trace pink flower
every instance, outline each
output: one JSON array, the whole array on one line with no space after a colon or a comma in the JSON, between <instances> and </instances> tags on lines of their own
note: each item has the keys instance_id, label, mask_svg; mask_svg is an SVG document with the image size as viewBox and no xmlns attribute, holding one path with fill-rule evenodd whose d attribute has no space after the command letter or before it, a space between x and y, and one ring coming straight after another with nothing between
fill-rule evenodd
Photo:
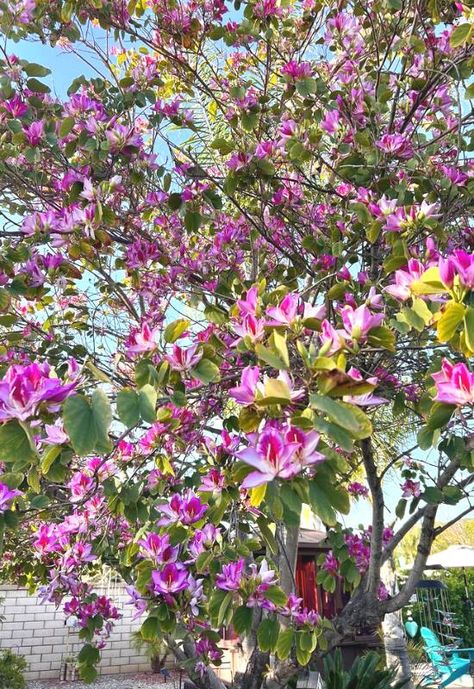
<instances>
[{"instance_id":1,"label":"pink flower","mask_svg":"<svg viewBox=\"0 0 474 689\"><path fill-rule=\"evenodd\" d=\"M33 547L42 555L53 552L58 548L57 530L55 524L41 524L38 530L36 539L33 543Z\"/></svg>"},{"instance_id":2,"label":"pink flower","mask_svg":"<svg viewBox=\"0 0 474 689\"><path fill-rule=\"evenodd\" d=\"M187 371L198 363L202 357L202 351L198 351L199 344L192 345L186 349L174 343L172 354L170 355L166 355L165 358L170 364L173 370L182 371Z\"/></svg>"},{"instance_id":3,"label":"pink flower","mask_svg":"<svg viewBox=\"0 0 474 689\"><path fill-rule=\"evenodd\" d=\"M457 275L461 287L466 288L470 290L474 290L474 253L470 254L462 250L455 250L452 255L445 259L441 258L439 262L439 269L442 282L450 289L453 285Z\"/></svg>"},{"instance_id":4,"label":"pink flower","mask_svg":"<svg viewBox=\"0 0 474 689\"><path fill-rule=\"evenodd\" d=\"M257 311L258 297L258 287L253 287L248 290L245 298L237 301L237 307L240 315L244 316L249 314L255 316Z\"/></svg>"},{"instance_id":5,"label":"pink flower","mask_svg":"<svg viewBox=\"0 0 474 689\"><path fill-rule=\"evenodd\" d=\"M24 129L24 133L26 138L31 146L34 147L38 146L42 139L44 131L44 125L43 121L34 121L29 126Z\"/></svg>"},{"instance_id":6,"label":"pink flower","mask_svg":"<svg viewBox=\"0 0 474 689\"><path fill-rule=\"evenodd\" d=\"M296 319L298 314L299 298L296 294L288 293L283 299L278 307L271 306L267 307L266 312L267 316L271 319L266 321L266 325L273 326L291 326Z\"/></svg>"},{"instance_id":7,"label":"pink flower","mask_svg":"<svg viewBox=\"0 0 474 689\"><path fill-rule=\"evenodd\" d=\"M300 470L293 460L293 456L299 448L297 443L289 443L281 432L274 427L266 428L259 434L253 434L249 435L254 444L236 453L237 458L255 468L256 470L247 475L242 484L242 488L252 488L271 481L278 477L288 479L295 475Z\"/></svg>"},{"instance_id":8,"label":"pink flower","mask_svg":"<svg viewBox=\"0 0 474 689\"><path fill-rule=\"evenodd\" d=\"M363 496L361 497L366 497L369 495L369 491L367 487L358 482L351 482L348 486L348 493L356 497Z\"/></svg>"},{"instance_id":9,"label":"pink flower","mask_svg":"<svg viewBox=\"0 0 474 689\"><path fill-rule=\"evenodd\" d=\"M413 148L410 142L401 134L385 134L376 142L376 146L385 152L401 159L407 159L413 157Z\"/></svg>"},{"instance_id":10,"label":"pink flower","mask_svg":"<svg viewBox=\"0 0 474 689\"><path fill-rule=\"evenodd\" d=\"M248 366L242 370L240 385L230 389L228 394L240 404L246 406L253 404L257 393L257 386L260 376L260 369L256 366Z\"/></svg>"},{"instance_id":11,"label":"pink flower","mask_svg":"<svg viewBox=\"0 0 474 689\"><path fill-rule=\"evenodd\" d=\"M47 363L40 364L34 363L26 366L18 365L11 366L0 383L0 422L15 419L22 421L26 420L36 415L39 405L44 402L48 411L56 411L62 401L68 397L76 386L76 382L63 385L58 378L51 377L51 369Z\"/></svg>"},{"instance_id":12,"label":"pink flower","mask_svg":"<svg viewBox=\"0 0 474 689\"><path fill-rule=\"evenodd\" d=\"M443 359L441 371L431 375L435 382L437 391L435 399L436 401L459 406L470 405L474 404L474 373L471 373L464 363L453 364L446 359Z\"/></svg>"},{"instance_id":13,"label":"pink flower","mask_svg":"<svg viewBox=\"0 0 474 689\"><path fill-rule=\"evenodd\" d=\"M385 291L395 298L404 301L411 297L411 287L412 283L420 279L425 271L425 268L421 262L415 259L410 259L406 268L395 271L395 283L385 288Z\"/></svg>"},{"instance_id":14,"label":"pink flower","mask_svg":"<svg viewBox=\"0 0 474 689\"><path fill-rule=\"evenodd\" d=\"M71 496L70 498L71 502L77 502L81 500L91 491L95 483L94 478L81 471L77 471L72 477L68 484Z\"/></svg>"},{"instance_id":15,"label":"pink flower","mask_svg":"<svg viewBox=\"0 0 474 689\"><path fill-rule=\"evenodd\" d=\"M281 70L281 74L288 77L289 82L290 80L297 81L295 80L311 77L313 70L310 62L298 62L294 60L291 60L283 66Z\"/></svg>"},{"instance_id":16,"label":"pink flower","mask_svg":"<svg viewBox=\"0 0 474 689\"><path fill-rule=\"evenodd\" d=\"M357 394L344 396L343 401L360 406L367 406L378 405L387 403L388 400L382 397L378 397L371 392L369 392L364 394L358 395ZM362 374L358 370L352 367L346 372L354 381L359 382L364 381ZM371 385L377 385L378 381L377 377L368 377L365 382Z\"/></svg>"},{"instance_id":17,"label":"pink flower","mask_svg":"<svg viewBox=\"0 0 474 689\"><path fill-rule=\"evenodd\" d=\"M265 328L264 330L265 323L263 319L258 319L254 316L248 313L243 319L242 324L233 324L232 326L234 330L240 337L235 341L234 341L232 346L237 346L241 340L248 337L253 344L263 339L265 335Z\"/></svg>"},{"instance_id":18,"label":"pink flower","mask_svg":"<svg viewBox=\"0 0 474 689\"><path fill-rule=\"evenodd\" d=\"M378 588L377 597L379 601L383 601L387 600L390 596L389 592L383 582L380 582Z\"/></svg>"},{"instance_id":19,"label":"pink flower","mask_svg":"<svg viewBox=\"0 0 474 689\"><path fill-rule=\"evenodd\" d=\"M384 321L384 314L372 314L370 310L364 305L360 306L355 309L348 304L341 309L341 314L344 327L349 336L356 340L361 340L365 339L370 330L378 326Z\"/></svg>"},{"instance_id":20,"label":"pink flower","mask_svg":"<svg viewBox=\"0 0 474 689\"><path fill-rule=\"evenodd\" d=\"M411 480L412 479L408 479L401 485L402 491L402 498L419 497L421 494L421 487L420 482Z\"/></svg>"},{"instance_id":21,"label":"pink flower","mask_svg":"<svg viewBox=\"0 0 474 689\"><path fill-rule=\"evenodd\" d=\"M63 427L63 423L61 419L57 419L54 424L51 425L45 424L45 429L47 434L45 438L41 438L44 444L59 445L69 442L69 437L65 432Z\"/></svg>"},{"instance_id":22,"label":"pink flower","mask_svg":"<svg viewBox=\"0 0 474 689\"><path fill-rule=\"evenodd\" d=\"M339 125L339 120L340 116L338 110L333 110L327 112L323 118L320 123L320 128L326 132L331 135L336 133Z\"/></svg>"},{"instance_id":23,"label":"pink flower","mask_svg":"<svg viewBox=\"0 0 474 689\"><path fill-rule=\"evenodd\" d=\"M319 354L322 356L330 356L344 348L347 338L345 331L341 330L336 330L327 320L323 320L321 324L321 331L319 335L321 343L321 348Z\"/></svg>"},{"instance_id":24,"label":"pink flower","mask_svg":"<svg viewBox=\"0 0 474 689\"><path fill-rule=\"evenodd\" d=\"M205 492L220 493L224 486L225 478L223 474L216 468L212 468L207 474L202 477L201 484L196 491L201 492Z\"/></svg>"},{"instance_id":25,"label":"pink flower","mask_svg":"<svg viewBox=\"0 0 474 689\"><path fill-rule=\"evenodd\" d=\"M154 351L157 346L157 337L159 330L158 328L151 328L147 323L143 323L140 330L136 331L129 337L126 348L128 354L139 354L150 351Z\"/></svg>"},{"instance_id":26,"label":"pink flower","mask_svg":"<svg viewBox=\"0 0 474 689\"><path fill-rule=\"evenodd\" d=\"M153 560L159 564L165 564L171 562L175 562L178 556L179 550L179 546L171 546L169 534L160 535L151 531L144 539L140 539L138 543L144 556Z\"/></svg>"},{"instance_id":27,"label":"pink flower","mask_svg":"<svg viewBox=\"0 0 474 689\"><path fill-rule=\"evenodd\" d=\"M22 495L21 491L15 489L11 489L5 484L0 482L0 514L11 508L11 502L18 496Z\"/></svg>"},{"instance_id":28,"label":"pink flower","mask_svg":"<svg viewBox=\"0 0 474 689\"><path fill-rule=\"evenodd\" d=\"M220 589L230 591L234 591L239 590L243 574L244 565L245 563L243 557L238 561L223 565L221 573L216 576L216 586Z\"/></svg>"},{"instance_id":29,"label":"pink flower","mask_svg":"<svg viewBox=\"0 0 474 689\"><path fill-rule=\"evenodd\" d=\"M316 464L325 461L326 457L315 450L319 442L320 436L316 431L312 431L306 432L297 427L289 426L285 433L285 440L289 443L295 445L295 450L292 457L293 463L299 465L299 471L310 465Z\"/></svg>"},{"instance_id":30,"label":"pink flower","mask_svg":"<svg viewBox=\"0 0 474 689\"><path fill-rule=\"evenodd\" d=\"M161 505L160 509L164 516L158 522L158 526L165 526L171 524L180 522L184 525L190 525L200 520L203 516L207 509L207 505L201 503L200 499L191 490L187 490L182 496L176 493L172 497L168 505Z\"/></svg>"},{"instance_id":31,"label":"pink flower","mask_svg":"<svg viewBox=\"0 0 474 689\"><path fill-rule=\"evenodd\" d=\"M177 593L187 588L189 575L187 570L183 564L179 563L168 563L160 570L156 570L152 572L153 591L156 593L167 594Z\"/></svg>"}]
</instances>

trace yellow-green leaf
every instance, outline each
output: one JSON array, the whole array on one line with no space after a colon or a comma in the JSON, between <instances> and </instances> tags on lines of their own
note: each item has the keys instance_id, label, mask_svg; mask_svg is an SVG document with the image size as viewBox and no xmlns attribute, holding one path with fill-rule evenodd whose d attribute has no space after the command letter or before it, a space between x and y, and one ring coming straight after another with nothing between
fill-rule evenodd
<instances>
[{"instance_id":1,"label":"yellow-green leaf","mask_svg":"<svg viewBox=\"0 0 474 689\"><path fill-rule=\"evenodd\" d=\"M462 322L466 310L464 305L453 301L446 304L442 315L438 321L437 326L437 334L439 342L448 342L455 335L458 325Z\"/></svg>"}]
</instances>

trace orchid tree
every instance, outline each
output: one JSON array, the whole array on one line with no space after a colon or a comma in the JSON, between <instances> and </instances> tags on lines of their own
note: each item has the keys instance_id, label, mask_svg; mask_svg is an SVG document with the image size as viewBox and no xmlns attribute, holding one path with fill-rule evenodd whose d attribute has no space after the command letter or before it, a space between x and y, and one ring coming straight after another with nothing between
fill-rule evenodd
<instances>
[{"instance_id":1,"label":"orchid tree","mask_svg":"<svg viewBox=\"0 0 474 689\"><path fill-rule=\"evenodd\" d=\"M412 595L440 526L436 516L441 505L452 505L453 522L470 512L473 482L474 328L473 142L473 14L467 3L438 0L234 0L2 0L0 22L4 37L0 67L0 179L2 220L0 266L0 520L3 548L1 575L28 586L78 620L84 645L78 659L83 678L93 681L101 651L119 613L113 601L94 592L93 579L106 566L126 581L145 641L161 637L200 689L224 687L214 670L221 662L223 629L230 626L240 638L245 670L234 679L235 689L278 689L347 636L377 629L386 614L400 609ZM333 621L305 608L294 583L301 508L308 505L327 527L330 550L320 563L318 583L331 592L339 580L352 598ZM420 533L413 570L398 594L385 588L380 570L414 526ZM64 96L52 92L50 70L41 64L42 43L77 56L78 71ZM357 530L344 528L344 518L355 500L371 500L372 520ZM38 64L21 57L25 40L38 45ZM394 482L400 498L395 513L388 511Z\"/></svg>"}]
</instances>

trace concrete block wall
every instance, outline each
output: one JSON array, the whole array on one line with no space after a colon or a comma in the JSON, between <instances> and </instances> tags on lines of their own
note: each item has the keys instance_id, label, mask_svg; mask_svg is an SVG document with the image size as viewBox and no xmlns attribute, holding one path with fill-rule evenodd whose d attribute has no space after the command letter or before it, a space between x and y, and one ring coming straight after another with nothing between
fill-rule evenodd
<instances>
[{"instance_id":1,"label":"concrete block wall","mask_svg":"<svg viewBox=\"0 0 474 689\"><path fill-rule=\"evenodd\" d=\"M14 652L24 656L28 664L26 676L27 680L48 679L58 679L62 662L66 657L75 655L80 650L82 643L75 632L66 627L64 614L52 604L40 602L37 597L28 595L25 589L0 584L0 613L5 621L0 623L0 649L11 648ZM131 620L134 609L124 602L129 598L122 586L116 586L109 592L123 617L116 624L105 649L101 653L100 673L105 675L146 671L150 668L149 660L132 646L131 634L140 626L141 622Z\"/></svg>"}]
</instances>

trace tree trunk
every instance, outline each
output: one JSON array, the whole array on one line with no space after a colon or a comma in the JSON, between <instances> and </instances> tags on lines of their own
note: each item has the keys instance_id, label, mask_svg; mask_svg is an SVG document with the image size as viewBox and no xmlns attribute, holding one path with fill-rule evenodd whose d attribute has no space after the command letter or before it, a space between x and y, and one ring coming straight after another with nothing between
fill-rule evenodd
<instances>
[{"instance_id":1,"label":"tree trunk","mask_svg":"<svg viewBox=\"0 0 474 689\"><path fill-rule=\"evenodd\" d=\"M402 680L409 680L406 689L413 689L412 676L412 671L408 652L406 635L404 630L401 610L397 610L386 614L382 624L383 630L386 661L388 667L395 667L397 670L397 679ZM398 589L393 560L389 557L382 570L383 578L387 589L392 596L398 594Z\"/></svg>"}]
</instances>

